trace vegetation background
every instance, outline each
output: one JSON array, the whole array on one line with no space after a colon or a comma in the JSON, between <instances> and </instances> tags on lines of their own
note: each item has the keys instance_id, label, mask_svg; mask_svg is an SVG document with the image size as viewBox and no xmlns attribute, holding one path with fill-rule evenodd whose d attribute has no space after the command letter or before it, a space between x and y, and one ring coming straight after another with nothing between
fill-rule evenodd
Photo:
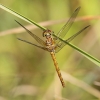
<instances>
[{"instance_id":1,"label":"vegetation background","mask_svg":"<svg viewBox=\"0 0 100 100\"><path fill-rule=\"evenodd\" d=\"M24 39L33 43L38 44L33 38L14 21L15 19L21 23L38 36L42 39L42 30L38 28L37 29L34 25L30 25L24 21L20 19L1 9L0 10L0 100L57 100L100 100L100 68L77 52L77 51L68 46L64 47L60 52L56 54L57 61L63 77L66 84L65 88L62 87L54 67L53 62L51 58L49 53L33 46L22 42L17 40L17 37ZM100 4L100 0L8 0L10 1L4 0L0 0L0 4L2 4L6 6L36 22L41 24L41 25L50 29L57 33L61 28L67 21L76 8L80 6L81 8L79 13L74 24L70 30L67 34L65 38L69 37L83 28L88 25L92 25L88 29L83 32L78 36L71 42L78 47L92 55L98 59L100 59Z\"/></svg>"}]
</instances>

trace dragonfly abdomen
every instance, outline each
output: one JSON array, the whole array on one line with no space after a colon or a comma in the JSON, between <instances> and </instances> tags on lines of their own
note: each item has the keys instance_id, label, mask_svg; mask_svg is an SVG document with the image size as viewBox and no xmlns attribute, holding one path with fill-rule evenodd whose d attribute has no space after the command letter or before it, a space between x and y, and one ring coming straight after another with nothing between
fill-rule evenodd
<instances>
[{"instance_id":1,"label":"dragonfly abdomen","mask_svg":"<svg viewBox=\"0 0 100 100\"><path fill-rule=\"evenodd\" d=\"M65 84L62 77L60 70L58 66L58 64L56 60L54 52L50 52L52 58L56 69L58 75L60 80L63 87L65 87Z\"/></svg>"}]
</instances>

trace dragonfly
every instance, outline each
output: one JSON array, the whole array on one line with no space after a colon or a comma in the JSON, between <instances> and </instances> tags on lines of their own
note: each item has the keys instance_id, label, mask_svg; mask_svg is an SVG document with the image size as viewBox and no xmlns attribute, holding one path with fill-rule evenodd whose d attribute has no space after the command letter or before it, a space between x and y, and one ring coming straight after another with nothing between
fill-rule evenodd
<instances>
[{"instance_id":1,"label":"dragonfly","mask_svg":"<svg viewBox=\"0 0 100 100\"><path fill-rule=\"evenodd\" d=\"M42 34L43 36L44 38L45 36L45 41L44 41L34 34L20 23L19 22L15 20L16 22L28 32L40 45L35 44L19 38L16 38L19 40L27 43L39 48L44 50L50 52L52 59L54 63L55 68L57 72L59 78L63 87L65 87L65 83L63 79L62 75L58 66L57 59L56 61L55 53L59 52L62 48L66 45L65 42L61 41L59 38L61 38L62 39L66 34L69 30L74 22L77 15L80 9L80 7L78 7L73 13L69 19L65 24L56 35L56 37L55 36L54 32L48 29L44 30ZM63 41L69 42L71 41L83 31L89 27L91 25L89 25L85 27L67 39ZM58 39L57 37L58 37L59 37Z\"/></svg>"}]
</instances>

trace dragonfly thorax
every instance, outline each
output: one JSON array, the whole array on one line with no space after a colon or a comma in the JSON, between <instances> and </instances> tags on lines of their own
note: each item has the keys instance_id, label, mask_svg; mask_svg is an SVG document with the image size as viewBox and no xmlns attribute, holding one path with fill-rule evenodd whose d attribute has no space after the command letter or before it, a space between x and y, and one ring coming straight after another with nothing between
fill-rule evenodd
<instances>
[{"instance_id":1,"label":"dragonfly thorax","mask_svg":"<svg viewBox=\"0 0 100 100\"><path fill-rule=\"evenodd\" d=\"M46 37L46 46L49 52L50 50L50 52L54 51L55 48L54 41L51 35L47 36Z\"/></svg>"},{"instance_id":2,"label":"dragonfly thorax","mask_svg":"<svg viewBox=\"0 0 100 100\"><path fill-rule=\"evenodd\" d=\"M48 51L52 52L56 51L54 50L55 48L54 41L52 37L53 32L50 30L45 30L43 33L43 37L47 38L46 39L46 43L45 41L46 45L46 47L48 50Z\"/></svg>"}]
</instances>

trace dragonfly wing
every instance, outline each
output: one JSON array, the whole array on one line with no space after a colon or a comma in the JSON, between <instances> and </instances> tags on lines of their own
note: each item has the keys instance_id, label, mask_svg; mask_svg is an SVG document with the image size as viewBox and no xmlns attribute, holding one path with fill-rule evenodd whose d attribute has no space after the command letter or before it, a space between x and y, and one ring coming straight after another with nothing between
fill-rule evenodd
<instances>
[{"instance_id":1,"label":"dragonfly wing","mask_svg":"<svg viewBox=\"0 0 100 100\"><path fill-rule=\"evenodd\" d=\"M56 37L63 38L64 37L71 27L73 23L74 22L77 15L80 9L80 7L78 7L73 13L67 22L56 35L58 36Z\"/></svg>"},{"instance_id":2,"label":"dragonfly wing","mask_svg":"<svg viewBox=\"0 0 100 100\"><path fill-rule=\"evenodd\" d=\"M18 38L17 39L24 42L35 46L41 49L48 51L48 49L44 47L42 47L32 43L22 39Z\"/></svg>"},{"instance_id":3,"label":"dragonfly wing","mask_svg":"<svg viewBox=\"0 0 100 100\"><path fill-rule=\"evenodd\" d=\"M62 38L64 37L71 27L80 9L80 7L78 7L71 16L67 22L61 29L57 34L57 37ZM64 43L61 43L63 42L58 39L58 41L56 37L54 37L54 41L55 40L57 45L56 52L57 52L62 49L65 45Z\"/></svg>"},{"instance_id":4,"label":"dragonfly wing","mask_svg":"<svg viewBox=\"0 0 100 100\"><path fill-rule=\"evenodd\" d=\"M56 53L60 51L66 44L63 42L58 42L60 43L56 45L55 51Z\"/></svg>"},{"instance_id":5,"label":"dragonfly wing","mask_svg":"<svg viewBox=\"0 0 100 100\"><path fill-rule=\"evenodd\" d=\"M81 33L91 25L89 25L85 27L75 34L71 36L71 37L64 41L69 42L73 40L73 39ZM56 50L56 53L60 51L60 50L67 44L62 41L61 41L57 44L56 48L55 52Z\"/></svg>"},{"instance_id":6,"label":"dragonfly wing","mask_svg":"<svg viewBox=\"0 0 100 100\"><path fill-rule=\"evenodd\" d=\"M76 33L66 40L68 42L72 41L73 39L86 29L91 25L89 25L85 27L78 32Z\"/></svg>"},{"instance_id":7,"label":"dragonfly wing","mask_svg":"<svg viewBox=\"0 0 100 100\"><path fill-rule=\"evenodd\" d=\"M15 21L27 31L37 42L43 46L45 46L45 42L37 36L30 31L17 21L15 19Z\"/></svg>"}]
</instances>

